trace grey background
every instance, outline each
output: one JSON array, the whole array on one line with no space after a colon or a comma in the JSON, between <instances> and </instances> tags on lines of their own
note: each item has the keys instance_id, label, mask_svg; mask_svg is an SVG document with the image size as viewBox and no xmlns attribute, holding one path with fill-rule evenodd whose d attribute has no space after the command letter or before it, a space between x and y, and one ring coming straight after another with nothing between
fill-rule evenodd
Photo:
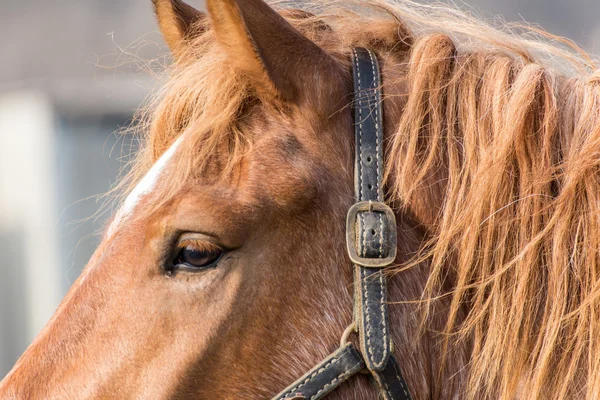
<instances>
[{"instance_id":1,"label":"grey background","mask_svg":"<svg viewBox=\"0 0 600 400\"><path fill-rule=\"evenodd\" d=\"M121 165L121 148L130 144L114 132L128 124L133 112L156 82L152 72L168 61L165 47L156 28L150 0L62 0L58 1L0 0L0 48L2 52L0 66L0 98L8 99L5 104L13 104L12 99L23 92L43 101L51 112L50 123L46 125L51 145L32 151L49 156L49 162L41 166L47 170L50 181L46 194L36 197L33 204L39 203L41 213L49 216L45 232L52 241L48 254L56 254L50 282L43 282L35 289L28 288L37 276L27 278L34 265L47 263L52 256L36 258L36 246L27 245L28 228L0 216L0 379L8 372L15 361L37 333L80 272L98 243L97 233L102 227L107 215L92 219L103 201L95 195L106 192L114 182ZM470 0L463 6L488 17L501 13L507 21L525 21L538 24L553 33L569 37L593 53L600 54L600 2L589 0ZM40 183L23 178L0 183L3 192L30 197L28 190ZM19 146L20 135L11 129L0 130L0 158ZM7 175L19 174L19 165L4 165ZM25 101L25 117L34 120L39 116L32 111L29 118ZM0 198L0 208L9 203L8 198ZM189 1L201 9L202 1ZM27 153L16 158L27 162ZM38 313L41 302L45 307Z\"/></svg>"}]
</instances>

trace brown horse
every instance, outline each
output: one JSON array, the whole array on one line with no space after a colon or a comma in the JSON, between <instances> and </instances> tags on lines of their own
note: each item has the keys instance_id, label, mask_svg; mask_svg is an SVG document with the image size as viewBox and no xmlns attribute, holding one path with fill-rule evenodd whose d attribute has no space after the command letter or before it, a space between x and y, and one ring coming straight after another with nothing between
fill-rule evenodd
<instances>
[{"instance_id":1,"label":"brown horse","mask_svg":"<svg viewBox=\"0 0 600 400\"><path fill-rule=\"evenodd\" d=\"M389 276L390 319L395 352L414 399L490 398L525 399L600 398L600 75L589 58L560 39L538 32L554 43L493 28L451 9L374 0L328 4L302 2L307 11L287 10L276 12L260 0L207 0L208 18L179 0L154 0L159 25L175 59L168 81L137 127L145 133L144 145L122 189L129 193L90 262L44 330L0 385L1 399L135 398L264 399L276 394L335 349L341 335L352 320L352 276L344 238L345 215L353 200L353 144L351 49L357 45L374 49L382 67L387 197L395 209L398 226L398 256ZM364 375L331 393L335 399L373 399L377 394Z\"/></svg>"}]
</instances>

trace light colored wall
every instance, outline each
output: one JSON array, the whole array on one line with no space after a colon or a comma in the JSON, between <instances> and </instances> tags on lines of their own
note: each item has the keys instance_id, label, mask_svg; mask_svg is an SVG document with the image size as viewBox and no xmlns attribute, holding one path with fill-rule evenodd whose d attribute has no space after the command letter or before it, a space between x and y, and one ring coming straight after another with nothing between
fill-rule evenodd
<instances>
[{"instance_id":1,"label":"light colored wall","mask_svg":"<svg viewBox=\"0 0 600 400\"><path fill-rule=\"evenodd\" d=\"M1 342L4 352L12 356L22 350L21 346L31 341L44 325L58 304L62 296L58 281L61 274L58 237L55 224L58 216L56 212L57 185L54 170L55 139L54 134L54 113L48 98L41 92L27 91L14 93L6 93L0 97L0 180L0 227L6 239L12 242L0 256L0 272L4 277L13 275L10 270L20 269L19 282L4 282L5 285L20 285L20 290L12 294L17 298L4 298L1 307L6 308L18 304L22 314L13 314L6 320L0 321L4 338L18 338L17 343Z\"/></svg>"}]
</instances>

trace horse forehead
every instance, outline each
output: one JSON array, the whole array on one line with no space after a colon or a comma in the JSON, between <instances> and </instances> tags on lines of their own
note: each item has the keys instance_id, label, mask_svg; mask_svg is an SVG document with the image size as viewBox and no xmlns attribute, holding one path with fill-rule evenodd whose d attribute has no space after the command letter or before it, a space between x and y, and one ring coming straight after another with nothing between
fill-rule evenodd
<instances>
[{"instance_id":1,"label":"horse forehead","mask_svg":"<svg viewBox=\"0 0 600 400\"><path fill-rule=\"evenodd\" d=\"M315 156L309 149L312 144L306 143L293 132L280 131L258 141L254 154L249 163L243 163L241 174L242 182L234 178L235 186L242 196L251 197L257 200L264 196L255 196L257 190L263 193L269 192L272 199L279 203L292 204L297 202L304 203L315 196L315 175ZM107 236L111 237L120 225L134 212L137 205L149 194L157 190L157 183L179 150L184 139L183 134L172 144L154 164L126 198L109 227Z\"/></svg>"},{"instance_id":2,"label":"horse forehead","mask_svg":"<svg viewBox=\"0 0 600 400\"><path fill-rule=\"evenodd\" d=\"M326 175L319 157L311 148L311 144L294 134L280 132L280 135L260 140L246 163L242 166L241 177L243 181L240 187L242 194L246 194L259 202L272 202L285 208L290 207L295 208L311 204L319 194L319 178Z\"/></svg>"}]
</instances>

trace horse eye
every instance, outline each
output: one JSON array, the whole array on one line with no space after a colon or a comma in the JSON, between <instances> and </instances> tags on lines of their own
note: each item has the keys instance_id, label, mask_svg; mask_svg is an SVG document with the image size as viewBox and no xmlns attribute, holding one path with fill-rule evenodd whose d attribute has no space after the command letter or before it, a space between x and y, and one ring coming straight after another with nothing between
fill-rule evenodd
<instances>
[{"instance_id":1,"label":"horse eye","mask_svg":"<svg viewBox=\"0 0 600 400\"><path fill-rule=\"evenodd\" d=\"M221 249L215 247L215 248L208 250L199 248L191 244L188 244L179 251L174 263L175 267L181 266L194 269L204 269L213 266L223 253Z\"/></svg>"}]
</instances>

